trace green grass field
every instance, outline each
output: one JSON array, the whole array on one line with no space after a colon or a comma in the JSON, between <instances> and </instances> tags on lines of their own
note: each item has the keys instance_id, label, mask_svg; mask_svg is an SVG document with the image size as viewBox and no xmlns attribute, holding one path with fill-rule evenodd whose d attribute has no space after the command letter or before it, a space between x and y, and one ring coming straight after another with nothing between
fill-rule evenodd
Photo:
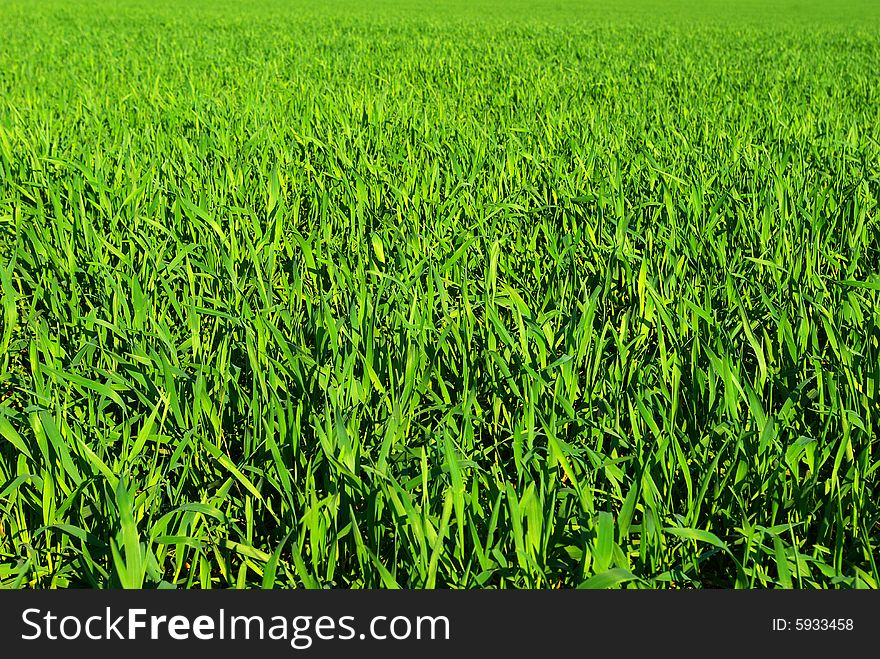
<instances>
[{"instance_id":1,"label":"green grass field","mask_svg":"<svg viewBox=\"0 0 880 659\"><path fill-rule=\"evenodd\" d=\"M880 5L869 0L734 1L428 0L223 2L0 1L0 587L383 587L878 588L880 575Z\"/></svg>"}]
</instances>

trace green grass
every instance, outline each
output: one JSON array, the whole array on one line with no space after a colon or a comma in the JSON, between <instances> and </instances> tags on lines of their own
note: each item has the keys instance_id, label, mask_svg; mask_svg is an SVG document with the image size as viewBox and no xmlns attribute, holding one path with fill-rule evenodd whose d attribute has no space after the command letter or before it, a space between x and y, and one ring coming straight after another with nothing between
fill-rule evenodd
<instances>
[{"instance_id":1,"label":"green grass","mask_svg":"<svg viewBox=\"0 0 880 659\"><path fill-rule=\"evenodd\" d=\"M4 1L0 13L0 587L728 587L877 588L880 581L880 421L880 10L875 2L626 2L416 1L301 3L60 2Z\"/></svg>"}]
</instances>

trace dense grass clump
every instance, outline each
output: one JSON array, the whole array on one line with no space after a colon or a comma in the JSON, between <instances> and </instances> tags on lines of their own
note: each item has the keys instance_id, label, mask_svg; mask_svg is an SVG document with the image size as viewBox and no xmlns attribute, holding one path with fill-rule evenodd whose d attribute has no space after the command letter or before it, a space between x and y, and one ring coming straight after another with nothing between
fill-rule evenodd
<instances>
[{"instance_id":1,"label":"dense grass clump","mask_svg":"<svg viewBox=\"0 0 880 659\"><path fill-rule=\"evenodd\" d=\"M341 2L320 6L272 0L256 3L53 1L36 6L6 1L0 13L0 586L290 587L878 587L880 452L880 20L870 2L695 4L631 0L608 14L599 2Z\"/></svg>"}]
</instances>

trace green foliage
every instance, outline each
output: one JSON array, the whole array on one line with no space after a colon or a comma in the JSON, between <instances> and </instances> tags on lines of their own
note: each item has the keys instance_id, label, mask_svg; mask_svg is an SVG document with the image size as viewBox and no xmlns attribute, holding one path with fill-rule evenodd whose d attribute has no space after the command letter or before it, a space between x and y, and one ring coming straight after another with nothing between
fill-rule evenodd
<instances>
[{"instance_id":1,"label":"green foliage","mask_svg":"<svg viewBox=\"0 0 880 659\"><path fill-rule=\"evenodd\" d=\"M275 0L254 4L53 2L34 7L4 2L0 15L0 587L774 587L877 587L880 348L880 28L868 4L803 2L800 10L741 2L741 10L633 1L602 19L601 3L404 2L302 6Z\"/></svg>"}]
</instances>

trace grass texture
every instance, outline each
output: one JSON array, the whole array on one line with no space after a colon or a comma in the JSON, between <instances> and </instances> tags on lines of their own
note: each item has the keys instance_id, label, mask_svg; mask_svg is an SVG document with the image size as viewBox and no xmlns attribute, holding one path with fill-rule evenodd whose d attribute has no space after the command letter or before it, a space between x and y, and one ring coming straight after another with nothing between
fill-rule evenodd
<instances>
[{"instance_id":1,"label":"grass texture","mask_svg":"<svg viewBox=\"0 0 880 659\"><path fill-rule=\"evenodd\" d=\"M282 2L10 2L0 10L0 587L687 588L727 587L878 588L880 424L880 11L869 2L586 2Z\"/></svg>"}]
</instances>

